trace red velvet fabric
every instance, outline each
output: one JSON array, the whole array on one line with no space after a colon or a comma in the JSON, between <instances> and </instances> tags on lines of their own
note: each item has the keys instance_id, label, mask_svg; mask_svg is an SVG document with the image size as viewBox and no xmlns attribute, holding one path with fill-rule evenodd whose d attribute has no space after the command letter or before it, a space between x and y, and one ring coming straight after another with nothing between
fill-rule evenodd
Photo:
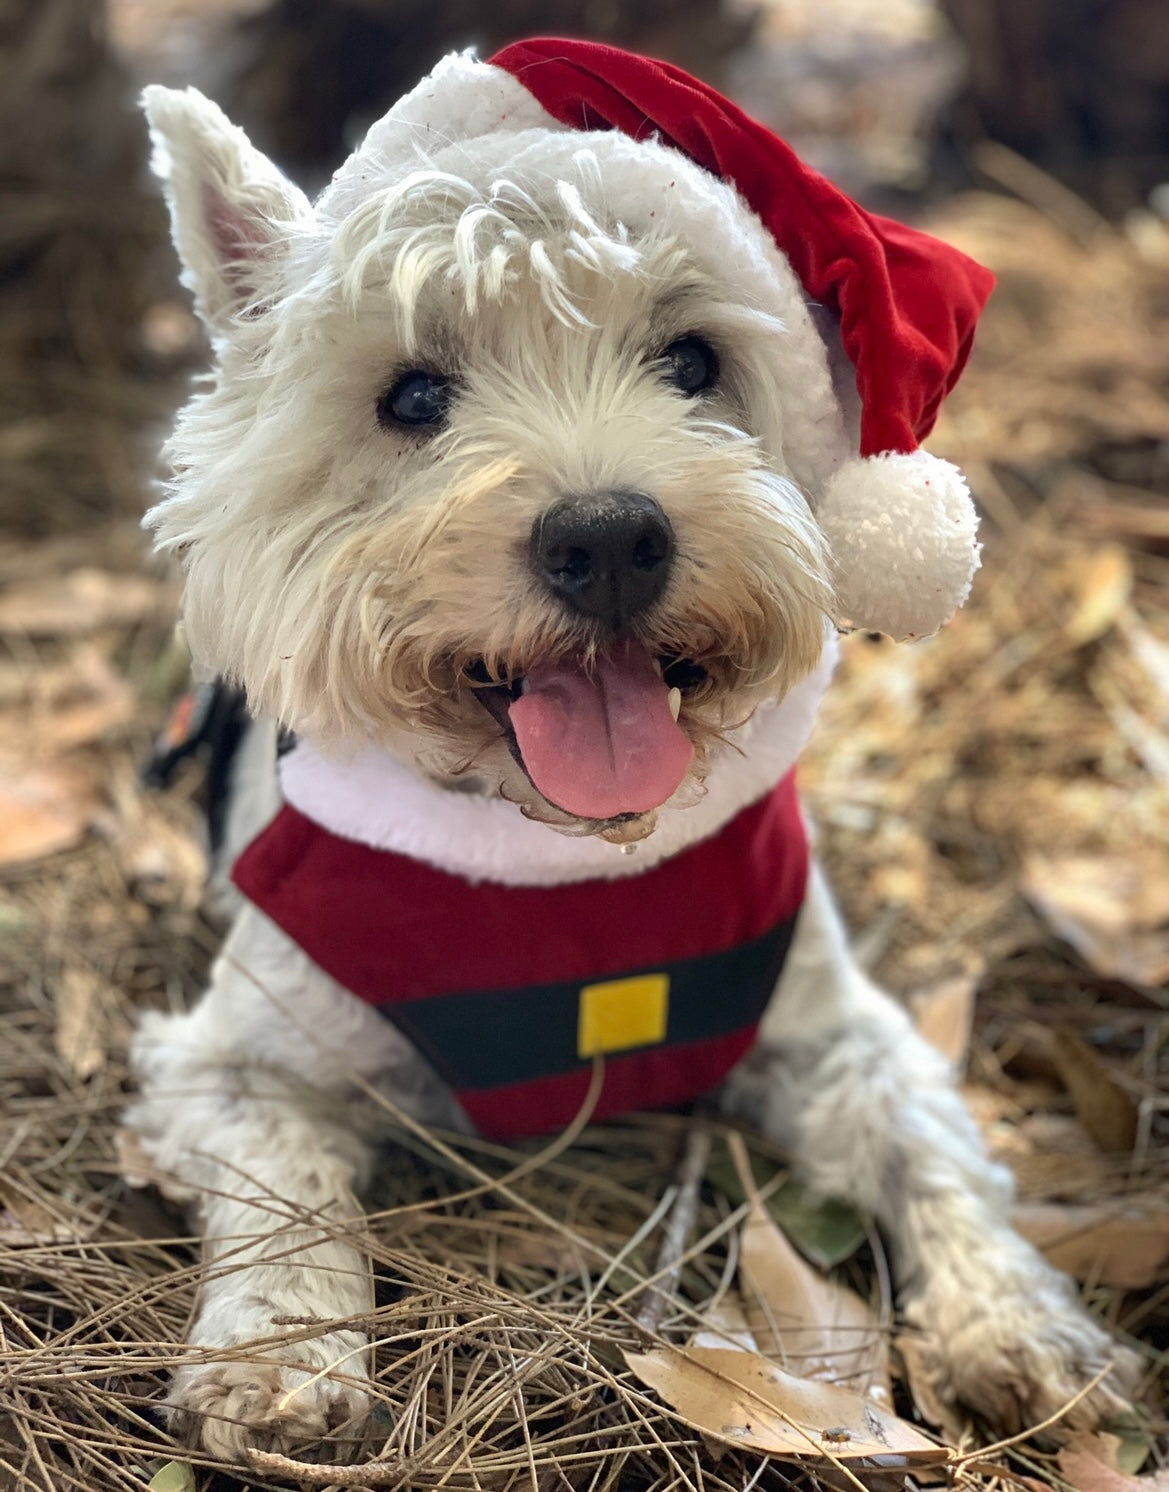
<instances>
[{"instance_id":1,"label":"red velvet fabric","mask_svg":"<svg viewBox=\"0 0 1169 1492\"><path fill-rule=\"evenodd\" d=\"M602 1090L589 1118L594 1122L637 1111L678 1108L714 1091L754 1044L756 1028L751 1026L702 1042L664 1046L606 1059ZM593 1075L590 1067L496 1088L458 1089L460 1103L480 1136L505 1141L563 1129L577 1117L587 1100Z\"/></svg>"},{"instance_id":2,"label":"red velvet fabric","mask_svg":"<svg viewBox=\"0 0 1169 1492\"><path fill-rule=\"evenodd\" d=\"M990 272L957 250L929 236L863 209L818 173L803 164L788 145L710 87L675 66L588 41L541 37L513 44L493 56L491 63L513 75L558 122L584 130L618 129L637 139L655 136L738 189L785 254L811 299L839 313L844 347L855 368L862 404L861 455L914 451L933 426L942 400L958 379L971 350L976 320L995 283Z\"/></svg>"},{"instance_id":3,"label":"red velvet fabric","mask_svg":"<svg viewBox=\"0 0 1169 1492\"><path fill-rule=\"evenodd\" d=\"M707 840L636 876L547 887L476 883L405 856L340 838L288 805L238 859L232 877L240 890L340 984L411 1030L410 1004L452 994L471 994L504 1019L487 1037L523 1042L524 1030L509 1029L498 993L571 982L587 983L682 963L745 946L795 916L805 896L809 852L791 772L777 787ZM726 1029L701 1043L675 1044L608 1058L597 1118L634 1109L676 1105L712 1090L751 1044L755 1027ZM479 1131L502 1139L546 1131L571 1122L589 1089L591 1062L579 1068L493 1089L455 1090Z\"/></svg>"}]
</instances>

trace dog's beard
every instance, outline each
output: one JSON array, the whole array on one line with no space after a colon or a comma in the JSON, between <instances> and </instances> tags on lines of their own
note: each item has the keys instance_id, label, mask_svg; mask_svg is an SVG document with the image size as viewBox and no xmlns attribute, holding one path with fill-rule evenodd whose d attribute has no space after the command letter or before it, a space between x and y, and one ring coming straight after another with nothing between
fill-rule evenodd
<instances>
[{"instance_id":1,"label":"dog's beard","mask_svg":"<svg viewBox=\"0 0 1169 1492\"><path fill-rule=\"evenodd\" d=\"M512 461L501 460L459 473L442 503L359 526L334 548L330 563L304 559L316 581L277 667L251 683L294 728L321 740L375 739L440 781L456 784L473 778L532 817L564 832L594 834L621 844L649 835L664 804L680 808L698 800L712 756L763 700L781 696L816 665L823 643L827 591L809 526L777 518L778 478L756 468L739 452L710 452L680 475L688 487L719 493L724 501L696 503L663 598L617 637L599 623L573 614L534 580L514 538L528 523L513 516L545 503ZM302 555L319 555L321 546L307 545Z\"/></svg>"}]
</instances>

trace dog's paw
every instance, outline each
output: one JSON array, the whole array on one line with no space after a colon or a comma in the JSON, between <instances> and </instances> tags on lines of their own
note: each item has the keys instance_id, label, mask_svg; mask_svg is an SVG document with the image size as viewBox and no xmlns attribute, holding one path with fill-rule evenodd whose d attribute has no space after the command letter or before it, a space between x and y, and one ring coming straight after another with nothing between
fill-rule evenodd
<instances>
[{"instance_id":1,"label":"dog's paw","mask_svg":"<svg viewBox=\"0 0 1169 1492\"><path fill-rule=\"evenodd\" d=\"M1070 1295L1062 1278L1045 1273L1033 1291L1002 1287L977 1296L966 1294L959 1298L924 1297L907 1308L907 1318L919 1331L918 1367L926 1376L928 1389L943 1404L972 1408L1000 1433L1015 1434L1060 1416L1047 1433L1052 1439L1069 1430L1093 1430L1129 1413L1141 1377L1141 1360L1099 1327ZM1103 1372L1104 1376L1085 1394L1082 1390Z\"/></svg>"},{"instance_id":2,"label":"dog's paw","mask_svg":"<svg viewBox=\"0 0 1169 1492\"><path fill-rule=\"evenodd\" d=\"M342 1332L282 1347L280 1361L271 1355L187 1364L177 1370L166 1403L174 1435L225 1461L246 1462L248 1449L304 1452L306 1446L316 1459L349 1459L361 1439L370 1413L370 1400L362 1385L365 1378L361 1338L354 1332ZM321 1373L335 1365L335 1376Z\"/></svg>"}]
</instances>

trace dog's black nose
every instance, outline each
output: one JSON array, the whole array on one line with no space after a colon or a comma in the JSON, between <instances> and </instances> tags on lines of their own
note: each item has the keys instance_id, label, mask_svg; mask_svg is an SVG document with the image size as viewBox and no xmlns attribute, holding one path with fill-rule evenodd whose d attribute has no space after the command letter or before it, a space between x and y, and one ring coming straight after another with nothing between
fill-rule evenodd
<instances>
[{"instance_id":1,"label":"dog's black nose","mask_svg":"<svg viewBox=\"0 0 1169 1492\"><path fill-rule=\"evenodd\" d=\"M616 492L594 496L564 498L543 513L533 525L530 547L532 568L560 599L576 611L604 622L615 632L623 631L631 619L659 598L667 581L673 549L673 531L665 514L655 499L640 493Z\"/></svg>"}]
</instances>

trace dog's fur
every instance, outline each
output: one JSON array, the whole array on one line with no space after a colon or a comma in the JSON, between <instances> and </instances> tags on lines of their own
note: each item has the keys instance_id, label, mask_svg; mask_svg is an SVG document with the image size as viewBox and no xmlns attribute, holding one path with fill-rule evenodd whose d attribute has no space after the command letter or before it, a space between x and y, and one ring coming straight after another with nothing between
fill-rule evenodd
<instances>
[{"instance_id":1,"label":"dog's fur","mask_svg":"<svg viewBox=\"0 0 1169 1492\"><path fill-rule=\"evenodd\" d=\"M219 354L213 378L185 412L169 450L176 478L148 522L186 570L186 629L198 661L242 683L258 716L285 724L325 754L375 750L425 782L504 800L595 856L681 823L719 772L733 777L741 723L813 673L825 652L833 563L807 503L793 436L810 398L832 398L832 348L790 356L788 288L765 237L731 264L715 246L617 210L606 180L606 151L660 156L663 147L582 135L549 166L526 136L471 154L451 147L390 180L359 155L316 210L202 98L154 90L151 110L186 271ZM204 999L188 1015L146 1017L134 1048L141 1093L128 1121L174 1189L199 1203L209 1264L191 1340L200 1351L175 1376L175 1417L213 1452L239 1458L247 1445L310 1438L366 1410L364 1341L354 1330L242 1355L235 1349L275 1335L272 1318L361 1316L371 1305L368 1273L359 1254L320 1225L350 1215L373 1152L354 1118L356 1085L368 1082L420 1122L460 1126L458 1106L393 1025L335 984L254 907L242 908ZM813 1185L875 1216L892 1242L904 1317L922 1333L934 1386L1009 1429L1050 1415L1116 1356L1115 1344L1079 1308L1070 1285L1008 1226L1009 1179L988 1161L944 1063L852 962L827 889L815 871L788 963L751 1055L721 1093L723 1106L790 1146ZM478 698L469 668L512 679L546 658L588 657L607 642L597 623L573 614L533 578L525 555L534 519L565 494L650 492L670 518L678 546L665 595L634 626L650 653L701 660L707 676L683 701L681 722L697 749L687 780L662 811L600 822L577 820L538 794ZM417 366L458 376L449 427L432 434L384 429L374 405L396 375ZM661 349L698 330L720 350L723 378L700 400L683 399L659 374ZM1127 1386L1119 1369L1074 1408L1068 1423L1091 1425L1114 1410ZM272 761L258 798L237 804L236 839L274 803ZM851 425L846 403L832 399L838 445ZM729 189L716 188L718 210L741 211ZM670 157L682 185L697 168Z\"/></svg>"}]
</instances>

